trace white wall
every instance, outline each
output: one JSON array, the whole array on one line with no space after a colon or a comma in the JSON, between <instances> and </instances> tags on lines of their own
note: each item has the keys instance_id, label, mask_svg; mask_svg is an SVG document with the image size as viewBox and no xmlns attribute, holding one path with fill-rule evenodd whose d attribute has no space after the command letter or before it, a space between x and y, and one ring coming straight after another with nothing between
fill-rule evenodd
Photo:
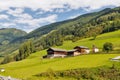
<instances>
[{"instance_id":1,"label":"white wall","mask_svg":"<svg viewBox=\"0 0 120 80\"><path fill-rule=\"evenodd\" d=\"M60 54L53 54L51 55L47 55L48 58L60 57L62 57L62 58L68 55Z\"/></svg>"},{"instance_id":2,"label":"white wall","mask_svg":"<svg viewBox=\"0 0 120 80\"><path fill-rule=\"evenodd\" d=\"M94 50L95 54L97 52L99 52L99 50L100 49L96 48Z\"/></svg>"},{"instance_id":3,"label":"white wall","mask_svg":"<svg viewBox=\"0 0 120 80\"><path fill-rule=\"evenodd\" d=\"M85 50L87 54L90 53L90 50L88 49L89 50Z\"/></svg>"}]
</instances>

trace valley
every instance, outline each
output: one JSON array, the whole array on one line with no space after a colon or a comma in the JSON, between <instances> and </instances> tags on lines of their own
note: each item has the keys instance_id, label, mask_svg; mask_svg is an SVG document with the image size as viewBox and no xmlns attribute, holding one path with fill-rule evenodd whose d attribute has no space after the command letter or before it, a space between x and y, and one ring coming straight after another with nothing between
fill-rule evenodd
<instances>
[{"instance_id":1,"label":"valley","mask_svg":"<svg viewBox=\"0 0 120 80\"><path fill-rule=\"evenodd\" d=\"M120 63L115 61L111 61L111 59L120 56L120 7L116 7L114 8L107 8L97 12L93 12L81 15L75 18L66 20L64 21L52 23L44 26L42 26L28 33L24 31L12 28L1 28L0 31L0 69L6 70L2 72L1 70L0 75L5 76L10 76L13 78L25 80L49 80L47 79L56 80L82 80L86 79L95 80L107 80L116 78L116 80L120 79L119 73L120 67ZM52 58L54 59L47 58L43 59L43 56L47 54L47 49L52 48L50 47L54 48L70 50L74 49L75 46L84 46L89 48L91 53L87 54L81 54L77 56L68 56L64 58ZM94 44L99 50L99 52L95 53L91 52ZM84 76L82 74L85 72ZM77 75L77 74L81 74L82 75ZM88 73L91 72L90 74Z\"/></svg>"},{"instance_id":2,"label":"valley","mask_svg":"<svg viewBox=\"0 0 120 80\"><path fill-rule=\"evenodd\" d=\"M120 49L119 43L120 41L120 32L118 29L118 31L107 33L97 36L96 40L90 40L90 38L83 39L76 42L66 41L63 46L58 46L60 47L55 46L53 47L60 48L71 49L75 46L80 45L84 45L89 47L93 47L91 45L94 43L99 49L102 49L102 47L103 43L111 41L114 45L114 51L113 51L109 53L103 53L102 50L101 51L100 53L94 53L96 54L91 53L87 55L82 55L74 57L63 58L47 59L42 59L42 56L46 54L47 54L46 50L40 51L32 54L26 59L21 61L8 63L8 64L1 65L0 68L5 68L6 71L3 73L1 73L2 75L9 76L9 75L16 78L25 79L32 79L36 76L33 75L36 75L42 72L46 72L49 69L51 69L55 71L68 70L72 69L85 68L89 68L103 66L111 66L113 62L112 62L108 59L113 58L117 56L120 56L118 49ZM35 79L38 80L39 80L40 77L39 77ZM117 36L114 36L115 35Z\"/></svg>"}]
</instances>

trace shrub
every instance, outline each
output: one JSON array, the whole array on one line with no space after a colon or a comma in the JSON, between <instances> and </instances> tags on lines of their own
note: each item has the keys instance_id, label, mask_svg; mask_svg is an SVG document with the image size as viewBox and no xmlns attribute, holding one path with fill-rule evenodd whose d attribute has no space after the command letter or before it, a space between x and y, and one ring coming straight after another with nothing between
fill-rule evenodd
<instances>
[{"instance_id":1,"label":"shrub","mask_svg":"<svg viewBox=\"0 0 120 80\"><path fill-rule=\"evenodd\" d=\"M108 52L113 50L113 44L109 42L106 42L103 46L103 51L104 51L108 53Z\"/></svg>"}]
</instances>

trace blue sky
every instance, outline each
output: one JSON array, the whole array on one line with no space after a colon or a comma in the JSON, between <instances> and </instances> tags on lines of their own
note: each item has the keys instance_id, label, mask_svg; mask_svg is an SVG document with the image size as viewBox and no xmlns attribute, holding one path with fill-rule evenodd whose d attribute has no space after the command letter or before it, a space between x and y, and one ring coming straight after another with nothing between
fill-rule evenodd
<instances>
[{"instance_id":1,"label":"blue sky","mask_svg":"<svg viewBox=\"0 0 120 80\"><path fill-rule=\"evenodd\" d=\"M101 10L105 8L109 8L120 6L120 0L0 0L0 28L14 28L21 29L27 32L29 32L42 26L45 25L52 23L69 19L71 19L83 14L92 12Z\"/></svg>"}]
</instances>

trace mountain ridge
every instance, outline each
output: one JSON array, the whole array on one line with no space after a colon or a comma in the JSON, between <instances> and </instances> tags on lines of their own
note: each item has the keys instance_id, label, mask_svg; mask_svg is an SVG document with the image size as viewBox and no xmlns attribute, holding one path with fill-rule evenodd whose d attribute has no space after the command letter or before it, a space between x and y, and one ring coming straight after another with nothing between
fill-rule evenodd
<instances>
[{"instance_id":1,"label":"mountain ridge","mask_svg":"<svg viewBox=\"0 0 120 80\"><path fill-rule=\"evenodd\" d=\"M1 28L0 31L0 43L1 45L4 44L2 45L7 44L13 40L19 37L25 36L27 33L26 32L19 29L13 28Z\"/></svg>"}]
</instances>

